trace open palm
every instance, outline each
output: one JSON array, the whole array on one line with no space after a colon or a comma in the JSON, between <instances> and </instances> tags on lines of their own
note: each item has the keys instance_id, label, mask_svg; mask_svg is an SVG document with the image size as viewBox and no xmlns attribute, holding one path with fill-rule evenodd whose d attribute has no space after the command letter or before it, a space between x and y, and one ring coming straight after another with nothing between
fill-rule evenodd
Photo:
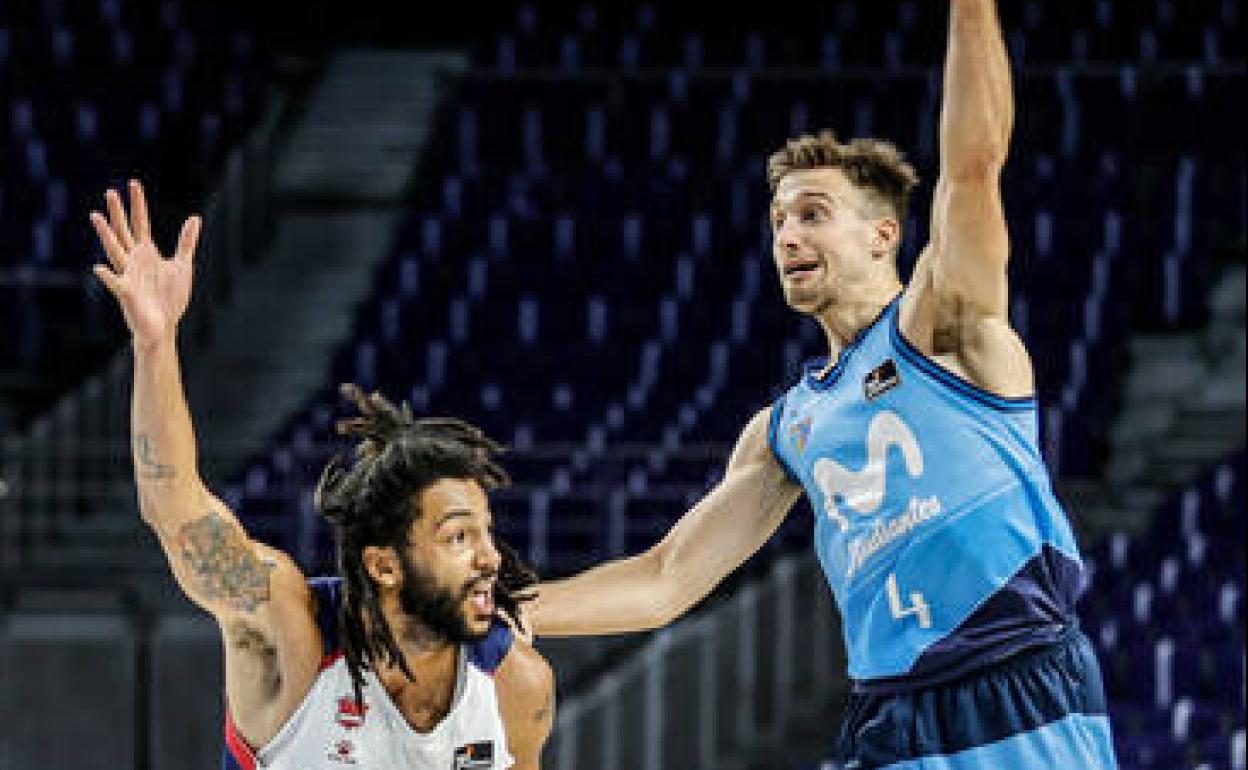
<instances>
[{"instance_id":1,"label":"open palm","mask_svg":"<svg viewBox=\"0 0 1248 770\"><path fill-rule=\"evenodd\" d=\"M93 271L118 301L135 342L147 344L159 342L172 334L188 306L192 284L195 250L200 228L200 218L194 215L184 222L174 255L167 259L161 255L152 239L149 216L142 186L135 180L129 184L130 210L128 219L118 192L110 189L105 195L108 218L98 212L91 212L91 220L107 256L110 265L96 264Z\"/></svg>"}]
</instances>

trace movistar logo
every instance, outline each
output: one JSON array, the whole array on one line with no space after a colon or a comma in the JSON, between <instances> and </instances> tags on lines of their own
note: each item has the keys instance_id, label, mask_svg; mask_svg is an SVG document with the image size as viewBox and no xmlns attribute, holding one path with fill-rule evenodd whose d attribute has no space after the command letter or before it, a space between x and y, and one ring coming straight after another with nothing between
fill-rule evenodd
<instances>
[{"instance_id":1,"label":"movistar logo","mask_svg":"<svg viewBox=\"0 0 1248 770\"><path fill-rule=\"evenodd\" d=\"M848 509L864 516L876 512L883 501L887 476L887 456L892 445L900 448L907 472L912 479L920 477L924 470L923 456L917 440L906 423L894 412L882 411L872 419L867 432L867 462L861 470L852 472L830 458L822 458L816 462L813 471L814 479L824 494L824 508L828 516L843 530L849 526ZM852 577L865 563L891 543L907 535L920 526L945 513L940 501L936 496L920 499L912 496L905 510L891 518L885 517L873 522L869 532L855 538L847 544L849 559L847 576Z\"/></svg>"},{"instance_id":2,"label":"movistar logo","mask_svg":"<svg viewBox=\"0 0 1248 770\"><path fill-rule=\"evenodd\" d=\"M911 478L921 477L924 470L923 456L917 440L908 425L895 413L883 410L872 419L866 437L867 461L859 471L851 471L830 458L820 458L813 467L813 477L823 494L826 514L843 529L848 528L848 517L842 506L861 515L874 514L883 501L887 476L887 458L889 447L900 447L907 472Z\"/></svg>"}]
</instances>

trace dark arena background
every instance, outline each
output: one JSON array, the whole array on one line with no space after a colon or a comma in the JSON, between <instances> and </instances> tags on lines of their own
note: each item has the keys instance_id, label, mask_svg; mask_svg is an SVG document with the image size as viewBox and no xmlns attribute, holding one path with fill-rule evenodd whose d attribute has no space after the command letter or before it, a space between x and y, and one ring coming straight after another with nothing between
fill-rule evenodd
<instances>
[{"instance_id":1,"label":"dark arena background","mask_svg":"<svg viewBox=\"0 0 1248 770\"><path fill-rule=\"evenodd\" d=\"M205 215L192 308L182 325L181 349L204 477L255 537L291 553L309 575L334 570L329 531L312 506L311 488L328 457L343 448L331 425L346 412L335 386L348 380L410 402L417 413L459 415L507 443L514 485L494 498L499 533L549 578L649 547L717 478L740 427L823 348L822 331L785 308L772 265L764 159L789 136L830 126L842 137L876 136L897 142L923 176L901 251L904 277L927 236L948 3L941 0L835 0L695 8L685 4L456 4L113 0L0 0L0 770L206 770L221 765L222 650L215 624L180 595L157 542L138 517L129 451L130 349L117 305L89 271L103 257L86 218L106 188L137 176L147 184L160 245L190 212ZM1016 132L1002 183L1011 237L1011 318L1036 360L1044 453L1093 575L1080 614L1103 666L1122 770L1244 770L1245 7L1239 0L999 0L1015 76ZM772 541L686 619L651 635L537 641L557 670L560 710L543 766L555 770L829 770L846 691L839 621L810 551L811 511L803 502Z\"/></svg>"}]
</instances>

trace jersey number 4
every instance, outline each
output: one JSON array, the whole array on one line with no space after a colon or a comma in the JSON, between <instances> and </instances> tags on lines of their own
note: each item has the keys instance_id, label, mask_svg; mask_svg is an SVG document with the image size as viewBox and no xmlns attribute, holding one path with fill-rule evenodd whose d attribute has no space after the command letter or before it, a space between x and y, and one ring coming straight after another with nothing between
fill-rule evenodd
<instances>
[{"instance_id":1,"label":"jersey number 4","mask_svg":"<svg viewBox=\"0 0 1248 770\"><path fill-rule=\"evenodd\" d=\"M930 609L921 592L914 591L909 594L910 606L903 605L895 573L889 575L886 582L886 590L892 616L897 620L901 620L910 615L915 615L921 628L930 628L932 624L931 619Z\"/></svg>"}]
</instances>

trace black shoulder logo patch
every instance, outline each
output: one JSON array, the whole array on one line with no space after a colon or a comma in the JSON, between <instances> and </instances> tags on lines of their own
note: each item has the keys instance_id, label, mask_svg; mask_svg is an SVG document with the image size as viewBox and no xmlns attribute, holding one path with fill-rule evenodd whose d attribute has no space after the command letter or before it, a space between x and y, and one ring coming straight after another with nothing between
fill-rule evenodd
<instances>
[{"instance_id":1,"label":"black shoulder logo patch","mask_svg":"<svg viewBox=\"0 0 1248 770\"><path fill-rule=\"evenodd\" d=\"M488 770L494 766L494 746L492 741L484 741L459 747L455 750L453 770Z\"/></svg>"},{"instance_id":2,"label":"black shoulder logo patch","mask_svg":"<svg viewBox=\"0 0 1248 770\"><path fill-rule=\"evenodd\" d=\"M867 400L873 400L899 385L901 381L897 367L893 359L889 358L868 373L864 380L864 394Z\"/></svg>"}]
</instances>

